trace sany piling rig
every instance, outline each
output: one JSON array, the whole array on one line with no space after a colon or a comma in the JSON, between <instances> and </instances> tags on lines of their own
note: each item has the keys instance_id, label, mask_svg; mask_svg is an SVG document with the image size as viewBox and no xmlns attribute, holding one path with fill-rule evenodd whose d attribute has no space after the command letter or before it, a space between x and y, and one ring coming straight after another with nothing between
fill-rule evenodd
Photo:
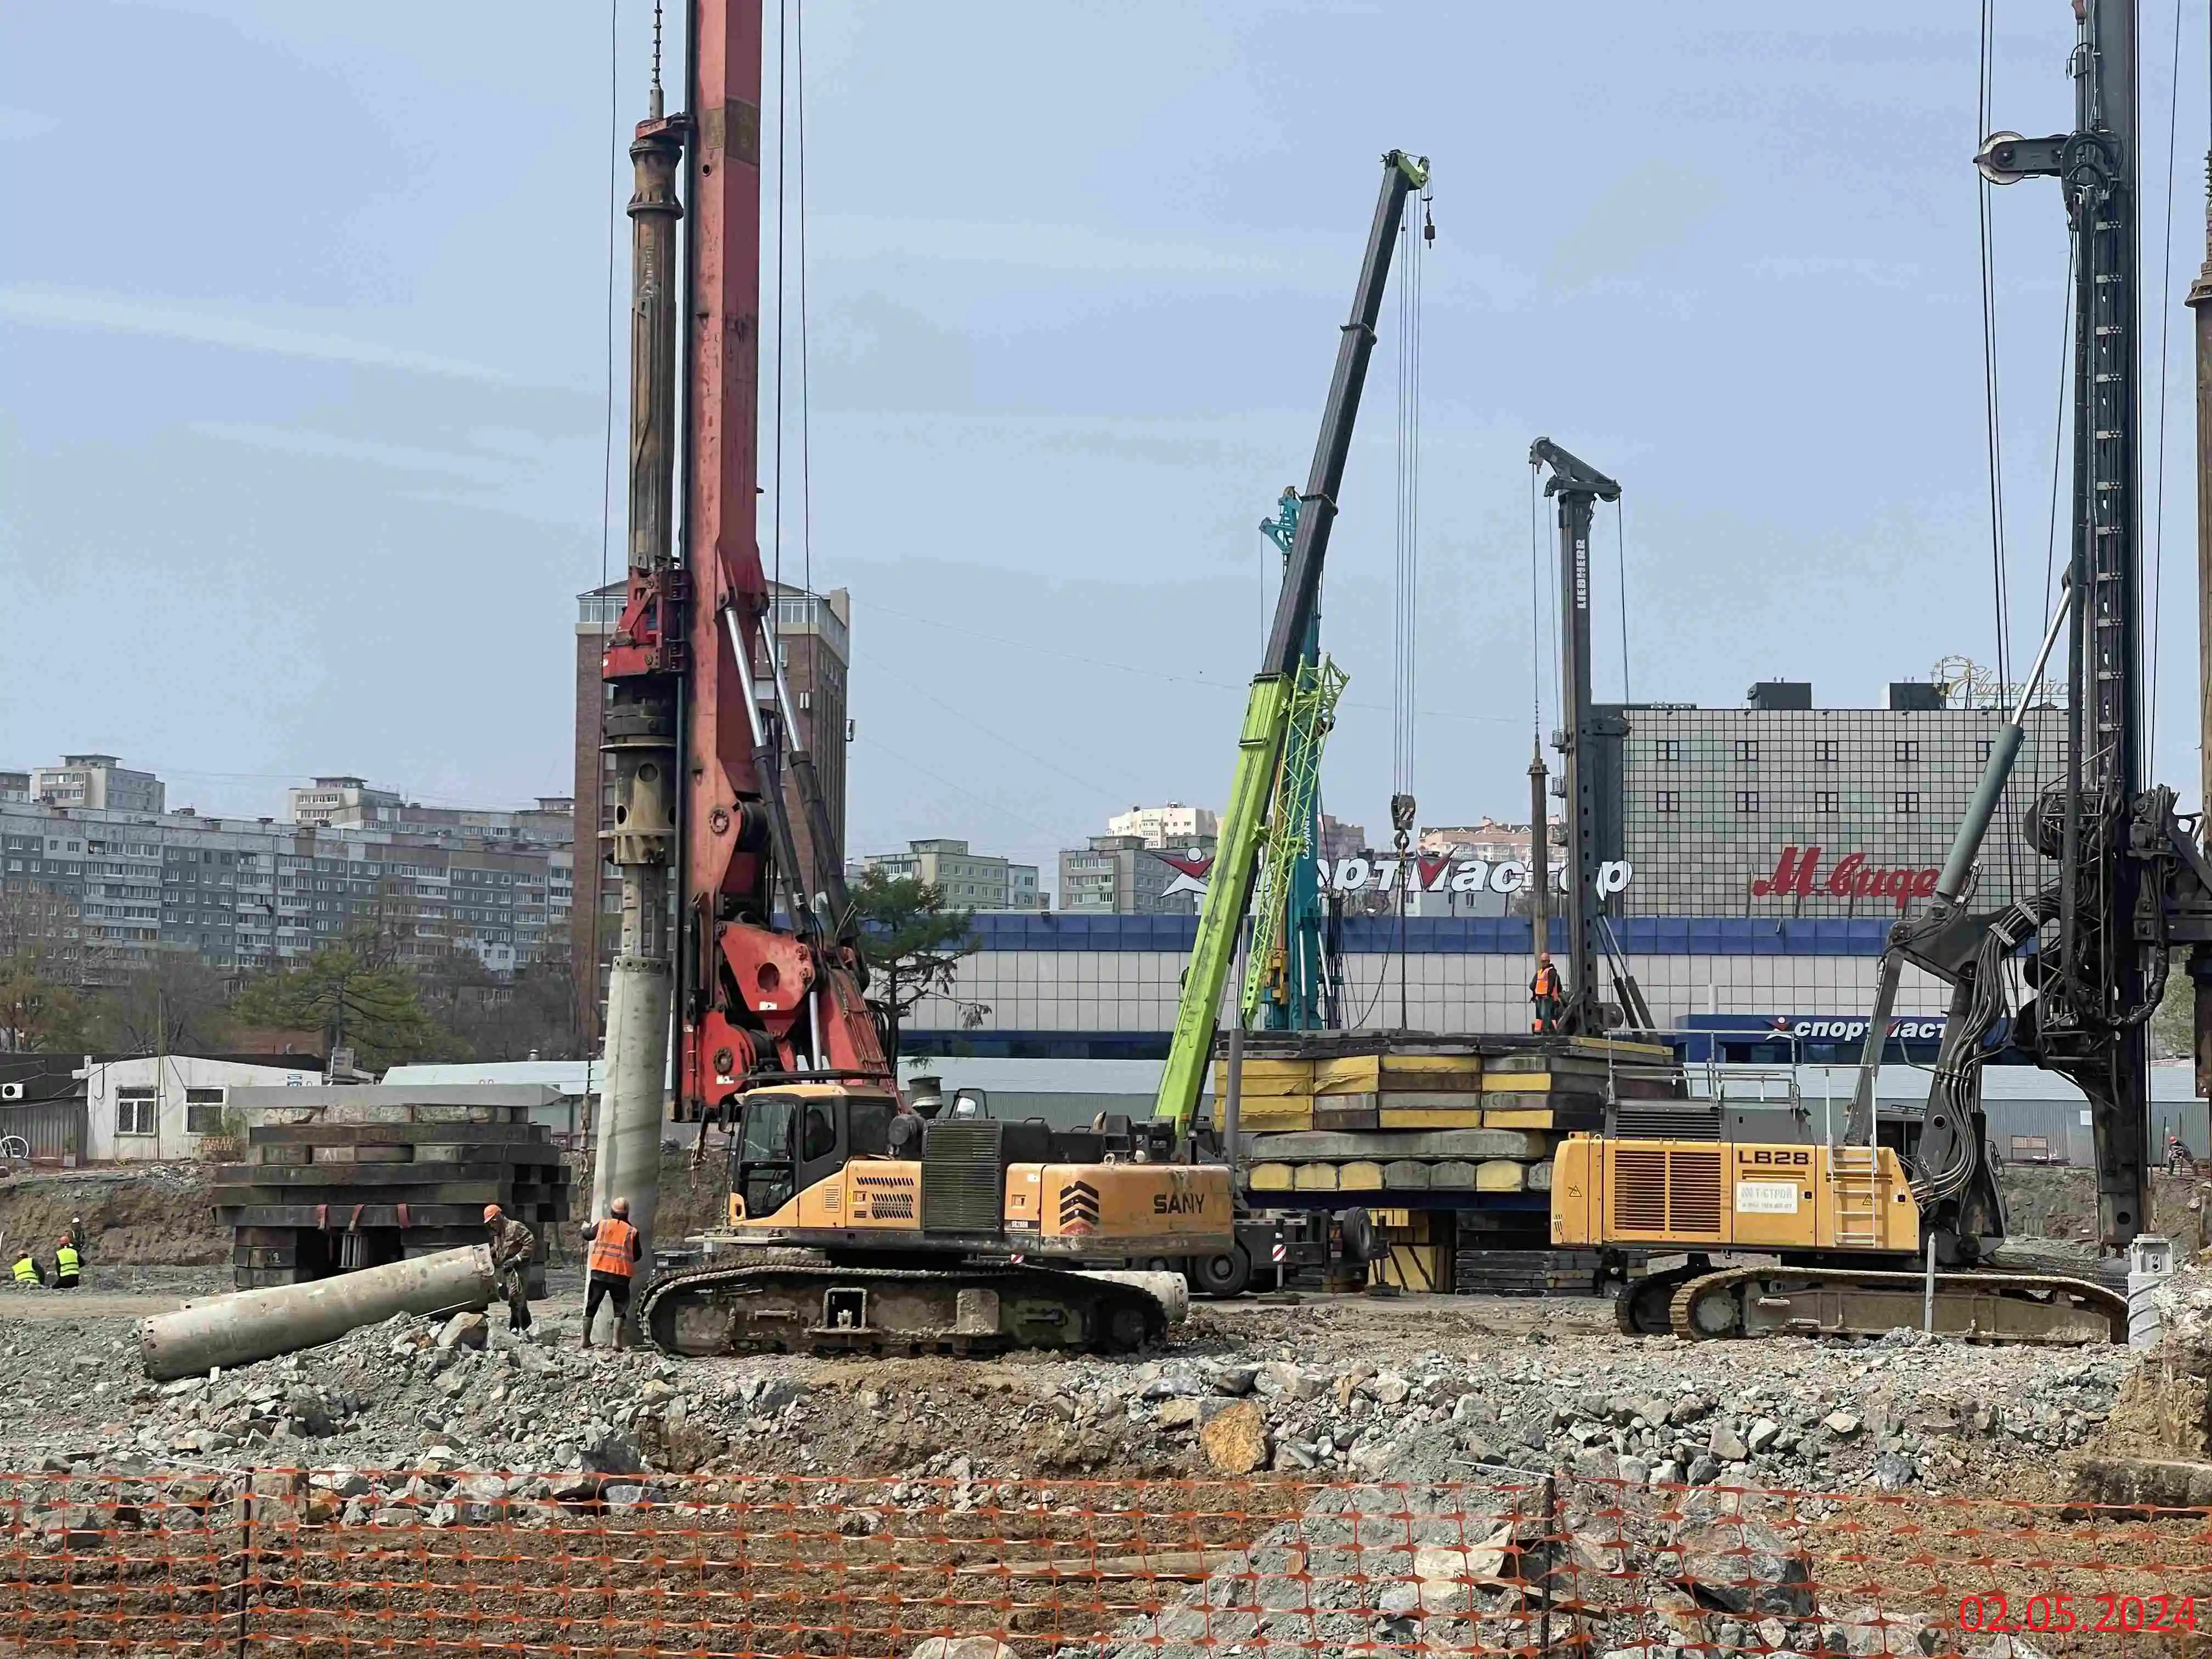
<instances>
[{"instance_id":1,"label":"sany piling rig","mask_svg":"<svg viewBox=\"0 0 2212 1659\"><path fill-rule=\"evenodd\" d=\"M702 0L687 13L687 112L664 114L659 85L635 137L628 580L624 605L605 656L605 741L615 799L610 850L622 878L622 939L607 996L608 1083L592 1200L596 1218L619 1192L650 1240L672 1007L681 1034L673 1079L680 1117L718 1113L751 1078L800 1072L890 1080L882 1042L862 994L866 978L835 841L767 620L770 597L757 543L762 19L757 0ZM817 869L803 870L781 780L787 769L805 815ZM679 446L688 459L679 512L673 466Z\"/></svg>"}]
</instances>

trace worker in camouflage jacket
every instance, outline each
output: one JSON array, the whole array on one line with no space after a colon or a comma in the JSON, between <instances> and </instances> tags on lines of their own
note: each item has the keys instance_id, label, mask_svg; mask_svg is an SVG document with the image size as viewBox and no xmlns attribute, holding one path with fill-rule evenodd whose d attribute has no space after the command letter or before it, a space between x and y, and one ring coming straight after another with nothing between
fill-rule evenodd
<instances>
[{"instance_id":1,"label":"worker in camouflage jacket","mask_svg":"<svg viewBox=\"0 0 2212 1659\"><path fill-rule=\"evenodd\" d=\"M492 1263L499 1290L508 1309L510 1331L526 1332L532 1324L526 1287L528 1267L537 1243L532 1231L518 1220L505 1216L500 1206L495 1203L486 1206L483 1217L489 1231Z\"/></svg>"}]
</instances>

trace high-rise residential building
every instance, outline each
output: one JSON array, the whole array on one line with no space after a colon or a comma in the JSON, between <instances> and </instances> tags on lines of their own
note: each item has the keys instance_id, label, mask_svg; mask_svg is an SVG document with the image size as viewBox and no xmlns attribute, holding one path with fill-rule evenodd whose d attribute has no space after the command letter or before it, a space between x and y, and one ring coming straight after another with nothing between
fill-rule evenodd
<instances>
[{"instance_id":1,"label":"high-rise residential building","mask_svg":"<svg viewBox=\"0 0 2212 1659\"><path fill-rule=\"evenodd\" d=\"M31 775L27 770L14 770L0 769L0 801L23 801L30 799Z\"/></svg>"},{"instance_id":2,"label":"high-rise residential building","mask_svg":"<svg viewBox=\"0 0 2212 1659\"><path fill-rule=\"evenodd\" d=\"M549 848L570 845L574 838L574 799L567 795L538 797L536 807L520 809L428 806L408 801L398 792L371 787L357 776L318 776L313 787L288 790L289 820L317 828L386 828L453 845L488 844Z\"/></svg>"},{"instance_id":3,"label":"high-rise residential building","mask_svg":"<svg viewBox=\"0 0 2212 1659\"><path fill-rule=\"evenodd\" d=\"M370 787L362 777L346 775L316 776L312 787L295 787L287 790L287 817L292 823L319 828L343 824L356 827L387 822L404 804L404 797L397 792Z\"/></svg>"},{"instance_id":4,"label":"high-rise residential building","mask_svg":"<svg viewBox=\"0 0 2212 1659\"><path fill-rule=\"evenodd\" d=\"M1357 855L1367 849L1369 843L1364 826L1345 823L1323 811L1319 815L1318 845L1314 850L1318 857L1331 860Z\"/></svg>"},{"instance_id":5,"label":"high-rise residential building","mask_svg":"<svg viewBox=\"0 0 2212 1659\"><path fill-rule=\"evenodd\" d=\"M1496 820L1485 817L1473 824L1424 828L1419 833L1415 848L1425 854L1480 860L1489 863L1528 860L1533 851L1529 825Z\"/></svg>"},{"instance_id":6,"label":"high-rise residential building","mask_svg":"<svg viewBox=\"0 0 2212 1659\"><path fill-rule=\"evenodd\" d=\"M1140 835L1091 836L1085 848L1061 850L1059 860L1060 908L1071 914L1196 915L1216 850L1216 841L1207 836L1164 848L1150 848Z\"/></svg>"},{"instance_id":7,"label":"high-rise residential building","mask_svg":"<svg viewBox=\"0 0 2212 1659\"><path fill-rule=\"evenodd\" d=\"M106 810L125 812L160 813L165 807L165 787L154 774L124 769L116 757L104 754L67 754L59 765L34 768L30 771L27 793L32 799L55 806Z\"/></svg>"},{"instance_id":8,"label":"high-rise residential building","mask_svg":"<svg viewBox=\"0 0 2212 1659\"><path fill-rule=\"evenodd\" d=\"M912 841L907 852L866 855L860 867L878 870L890 878L914 878L939 889L951 908L981 911L1036 911L1040 907L1039 867L996 855L973 852L965 840L933 838Z\"/></svg>"},{"instance_id":9,"label":"high-rise residential building","mask_svg":"<svg viewBox=\"0 0 2212 1659\"><path fill-rule=\"evenodd\" d=\"M1170 802L1160 806L1133 806L1129 811L1112 816L1108 822L1108 833L1114 836L1138 836L1147 848L1179 848L1195 841L1214 839L1218 834L1218 814L1208 809Z\"/></svg>"},{"instance_id":10,"label":"high-rise residential building","mask_svg":"<svg viewBox=\"0 0 2212 1659\"><path fill-rule=\"evenodd\" d=\"M451 951L468 951L500 973L529 963L567 930L568 881L556 883L554 860L567 850L440 842L392 829L313 826L200 816L189 811L157 814L0 802L0 925L65 955L89 981L125 971L164 947L191 950L216 969L248 970L304 956L356 927L374 927L401 960L422 965Z\"/></svg>"},{"instance_id":11,"label":"high-rise residential building","mask_svg":"<svg viewBox=\"0 0 2212 1659\"><path fill-rule=\"evenodd\" d=\"M572 942L585 1041L597 1042L607 975L619 934L619 882L605 843L589 844L612 830L611 769L599 747L605 694L601 660L623 610L627 583L617 581L579 595L574 637L574 810L578 857L574 862ZM827 851L832 859L842 860L847 795L850 602L845 589L815 594L787 585L771 584L770 622L805 744L811 754L838 846ZM787 780L786 793L799 856L810 869L820 868L805 817ZM764 709L775 702L769 666L764 657L752 665ZM582 964L597 960L598 975L585 972Z\"/></svg>"}]
</instances>

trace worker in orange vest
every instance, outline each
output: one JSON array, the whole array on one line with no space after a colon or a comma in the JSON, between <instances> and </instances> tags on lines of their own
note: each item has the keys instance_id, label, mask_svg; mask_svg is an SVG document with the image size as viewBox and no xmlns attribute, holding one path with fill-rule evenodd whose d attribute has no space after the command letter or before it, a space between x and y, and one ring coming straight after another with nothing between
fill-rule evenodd
<instances>
[{"instance_id":1,"label":"worker in orange vest","mask_svg":"<svg viewBox=\"0 0 2212 1659\"><path fill-rule=\"evenodd\" d=\"M1532 1030L1538 1033L1556 1032L1564 1000L1564 990L1560 977L1547 951L1539 951L1536 971L1530 983L1530 994L1534 1013Z\"/></svg>"},{"instance_id":2,"label":"worker in orange vest","mask_svg":"<svg viewBox=\"0 0 2212 1659\"><path fill-rule=\"evenodd\" d=\"M614 1198L608 1218L582 1226L581 1236L590 1247L587 1265L587 1297L581 1346L590 1349L592 1328L602 1300L613 1303L615 1346L618 1351L629 1347L627 1322L634 1273L641 1254L641 1234L628 1220L630 1206L627 1197Z\"/></svg>"}]
</instances>

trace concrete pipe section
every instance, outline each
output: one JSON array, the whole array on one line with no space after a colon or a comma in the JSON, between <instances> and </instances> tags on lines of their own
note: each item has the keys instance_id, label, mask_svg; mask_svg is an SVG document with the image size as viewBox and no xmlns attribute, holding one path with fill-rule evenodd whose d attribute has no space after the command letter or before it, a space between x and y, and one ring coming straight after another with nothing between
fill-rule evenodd
<instances>
[{"instance_id":1,"label":"concrete pipe section","mask_svg":"<svg viewBox=\"0 0 2212 1659\"><path fill-rule=\"evenodd\" d=\"M1188 1319L1190 1291L1188 1283L1182 1274L1170 1272L1129 1270L1085 1270L1085 1276L1113 1282L1144 1291L1162 1305L1169 1325L1179 1325Z\"/></svg>"},{"instance_id":2,"label":"concrete pipe section","mask_svg":"<svg viewBox=\"0 0 2212 1659\"><path fill-rule=\"evenodd\" d=\"M138 1325L143 1363L147 1376L160 1382L248 1364L331 1341L354 1329L403 1313L432 1316L486 1309L497 1292L489 1247L467 1246L295 1285L266 1287L189 1304L173 1313L146 1318Z\"/></svg>"}]
</instances>

